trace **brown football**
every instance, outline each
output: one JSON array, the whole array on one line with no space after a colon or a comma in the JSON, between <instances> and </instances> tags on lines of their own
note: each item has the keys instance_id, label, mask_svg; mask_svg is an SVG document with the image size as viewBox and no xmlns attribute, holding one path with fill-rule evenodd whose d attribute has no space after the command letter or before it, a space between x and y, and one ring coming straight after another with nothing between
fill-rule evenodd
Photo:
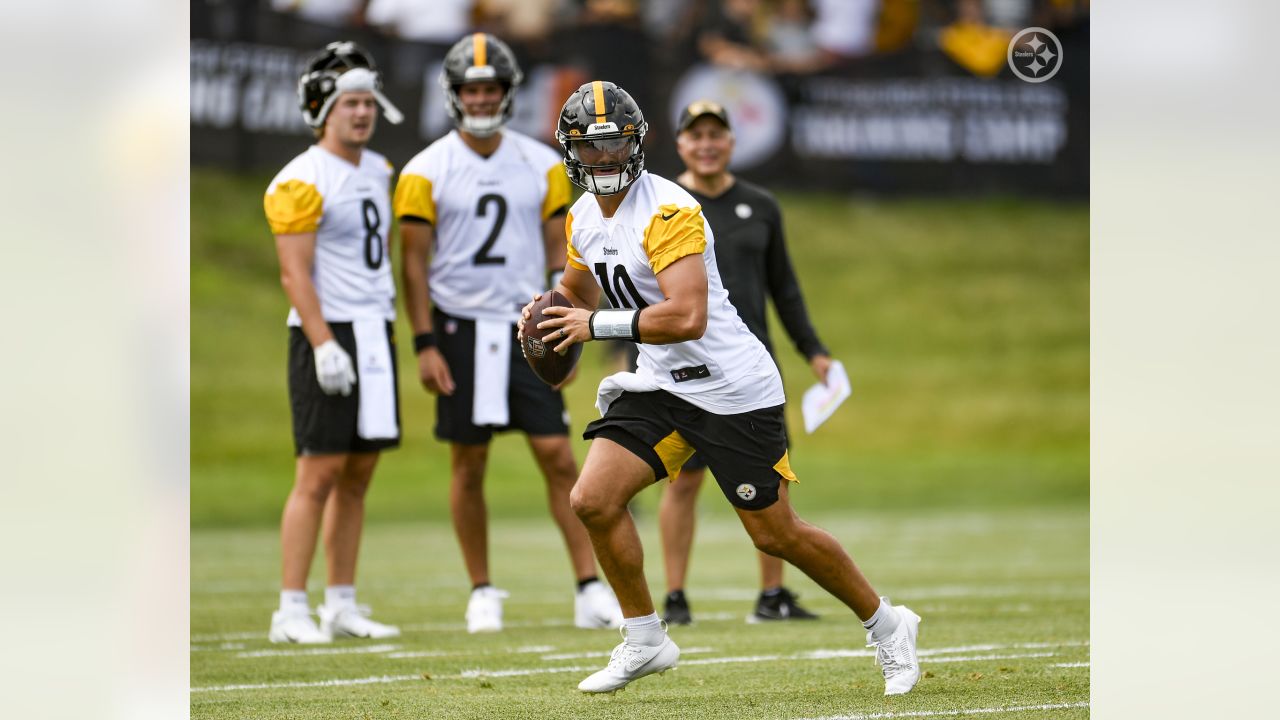
<instances>
[{"instance_id":1,"label":"brown football","mask_svg":"<svg viewBox=\"0 0 1280 720\"><path fill-rule=\"evenodd\" d=\"M530 308L531 317L524 325L522 345L525 358L537 376L547 384L553 386L560 384L567 378L580 356L582 349L582 343L574 343L563 356L553 350L560 340L543 340L545 336L558 332L557 328L538 329L538 324L552 317L543 314L543 310L551 306L574 307L565 297L552 289L544 293Z\"/></svg>"}]
</instances>

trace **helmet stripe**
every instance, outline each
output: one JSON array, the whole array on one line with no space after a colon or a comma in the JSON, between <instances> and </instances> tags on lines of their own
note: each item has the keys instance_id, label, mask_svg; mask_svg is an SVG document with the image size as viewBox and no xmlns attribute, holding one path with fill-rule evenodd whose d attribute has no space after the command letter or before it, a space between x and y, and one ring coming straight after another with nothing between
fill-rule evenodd
<instances>
[{"instance_id":1,"label":"helmet stripe","mask_svg":"<svg viewBox=\"0 0 1280 720\"><path fill-rule=\"evenodd\" d=\"M593 89L593 96L596 115L596 123L604 123L606 120L603 85L601 81L593 81L592 85Z\"/></svg>"},{"instance_id":2,"label":"helmet stripe","mask_svg":"<svg viewBox=\"0 0 1280 720\"><path fill-rule=\"evenodd\" d=\"M476 33L472 35L473 47L473 66L484 66L488 64L487 59L487 45L485 33Z\"/></svg>"}]
</instances>

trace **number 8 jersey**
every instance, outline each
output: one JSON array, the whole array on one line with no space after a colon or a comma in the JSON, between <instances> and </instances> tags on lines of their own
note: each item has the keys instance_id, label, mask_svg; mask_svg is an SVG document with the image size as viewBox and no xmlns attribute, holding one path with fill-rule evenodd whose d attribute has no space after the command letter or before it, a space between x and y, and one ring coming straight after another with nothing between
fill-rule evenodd
<instances>
[{"instance_id":1,"label":"number 8 jersey","mask_svg":"<svg viewBox=\"0 0 1280 720\"><path fill-rule=\"evenodd\" d=\"M316 233L316 243L312 277L324 317L329 322L345 322L368 318L395 319L395 287L388 255L388 240L391 222L390 201L391 166L384 156L367 149L363 150L359 167L315 145L294 159L271 181L264 198L264 210L274 235ZM290 326L302 325L296 310L291 308L288 320Z\"/></svg>"},{"instance_id":2,"label":"number 8 jersey","mask_svg":"<svg viewBox=\"0 0 1280 720\"><path fill-rule=\"evenodd\" d=\"M644 171L634 182L612 218L604 218L594 196L586 193L572 206L566 226L568 265L592 274L611 306L622 309L641 309L665 300L656 276L673 262L688 255L701 254L707 277L707 327L700 339L671 344L639 344L639 371L651 375L658 387L715 414L735 414L782 404L786 400L777 367L764 347L742 321L724 289L715 260L713 232L693 197L677 184Z\"/></svg>"},{"instance_id":3,"label":"number 8 jersey","mask_svg":"<svg viewBox=\"0 0 1280 720\"><path fill-rule=\"evenodd\" d=\"M487 158L470 149L455 130L428 146L405 165L398 183L393 207L397 218L413 218L431 223L436 231L429 272L429 288L432 302L446 314L469 319L490 319L515 323L528 299L545 289L546 257L542 223L567 208L570 198L569 185L559 154L547 146L512 130L504 130L498 148Z\"/></svg>"}]
</instances>

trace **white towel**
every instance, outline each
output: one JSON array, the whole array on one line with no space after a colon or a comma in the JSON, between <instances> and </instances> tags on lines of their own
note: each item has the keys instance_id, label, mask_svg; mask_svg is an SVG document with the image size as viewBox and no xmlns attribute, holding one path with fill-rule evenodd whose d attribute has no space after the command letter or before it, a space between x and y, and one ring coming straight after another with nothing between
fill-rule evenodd
<instances>
[{"instance_id":1,"label":"white towel","mask_svg":"<svg viewBox=\"0 0 1280 720\"><path fill-rule=\"evenodd\" d=\"M357 434L364 439L383 439L399 437L399 430L396 415L395 389L390 345L387 335L386 320L379 318L355 320L353 326L356 345L356 360L358 379L357 390L359 397L357 424Z\"/></svg>"},{"instance_id":2,"label":"white towel","mask_svg":"<svg viewBox=\"0 0 1280 720\"><path fill-rule=\"evenodd\" d=\"M510 322L503 321L476 319L475 325L473 417L471 422L478 426L507 426L509 422L508 394L511 344L514 331Z\"/></svg>"},{"instance_id":3,"label":"white towel","mask_svg":"<svg viewBox=\"0 0 1280 720\"><path fill-rule=\"evenodd\" d=\"M639 367L635 373L629 372L622 372L616 373L603 379L599 385L596 406L601 415L605 415L611 403L624 392L650 392L660 389L655 378L647 368Z\"/></svg>"}]
</instances>

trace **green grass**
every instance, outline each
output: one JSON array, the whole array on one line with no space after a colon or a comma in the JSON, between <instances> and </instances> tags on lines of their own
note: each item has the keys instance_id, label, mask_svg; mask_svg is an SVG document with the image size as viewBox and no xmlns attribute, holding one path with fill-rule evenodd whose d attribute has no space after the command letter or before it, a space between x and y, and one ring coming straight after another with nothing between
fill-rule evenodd
<instances>
[{"instance_id":1,"label":"green grass","mask_svg":"<svg viewBox=\"0 0 1280 720\"><path fill-rule=\"evenodd\" d=\"M616 635L569 628L571 585L567 560L546 513L543 488L521 437L503 436L493 446L487 483L494 579L510 592L507 632L474 638L462 629L467 583L447 516L448 448L432 439L434 404L413 377L406 322L399 320L404 447L383 457L371 492L360 569L360 599L406 630L393 649L369 653L251 656L241 654L284 650L264 640L279 581L278 518L294 472L285 376L287 302L279 286L272 241L261 215L261 195L269 176L245 177L198 169L192 176L191 548L192 716L199 718L791 718L1087 703L1090 679L1088 662L1089 322L1087 207L1007 200L880 200L781 193L792 255L817 329L851 374L855 394L817 434L803 435L797 403L792 403L793 465L803 482L791 492L799 513L832 531L849 548L878 589L921 612L926 676L915 693L887 700L871 657L814 658L819 650L862 651L863 635L851 614L793 569L787 580L824 619L814 624L745 626L757 578L753 553L729 506L710 488L703 504L688 591L700 623L672 634L686 652L680 668L614 696L584 697L574 689L579 679L603 664ZM567 395L576 431L592 418L595 384L614 367L591 346ZM661 593L654 513L659 490L648 490L633 503L647 545L651 588ZM811 382L808 370L775 330L789 396L796 399ZM997 714L992 717L1087 718L1087 706ZM386 683L314 687L279 685L372 677L402 678ZM544 659L543 654L580 654L592 657ZM324 578L319 556L311 588ZM574 433L579 460L587 447ZM207 689L246 684L260 689Z\"/></svg>"},{"instance_id":2,"label":"green grass","mask_svg":"<svg viewBox=\"0 0 1280 720\"><path fill-rule=\"evenodd\" d=\"M781 194L791 250L816 328L850 373L855 394L817 434L803 435L796 402L789 409L794 438L793 463L807 490L796 499L801 510L837 507L866 509L1070 505L1088 502L1088 218L1086 206L1003 200L865 200L830 196ZM194 527L273 526L292 481L292 453L285 380L287 302L278 281L272 240L262 217L261 194L270 177L245 177L198 169L192 176L192 359L191 520ZM369 500L371 518L381 521L446 520L447 448L433 439L434 401L417 385L406 323L400 319L403 448L384 456ZM489 503L497 516L543 516L543 492L522 439L511 435L496 442L491 457ZM578 381L567 391L576 430L595 417L594 392L599 378L613 370L596 346L586 349ZM798 398L812 378L773 322L790 398ZM579 460L587 447L574 433Z\"/></svg>"},{"instance_id":3,"label":"green grass","mask_svg":"<svg viewBox=\"0 0 1280 720\"><path fill-rule=\"evenodd\" d=\"M550 520L499 520L494 529L494 576L512 595L505 605L509 628L500 634L469 636L462 621L468 589L447 523L379 524L369 527L362 555L360 601L372 603L377 618L404 626L404 636L388 642L343 641L331 647L347 652L374 645L378 652L247 657L243 653L306 650L272 645L264 637L276 597L275 533L265 528L192 531L192 718L787 718L1083 703L1089 699L1089 667L1057 665L1089 662L1087 509L820 515L815 518L848 546L880 590L920 612L923 680L910 695L885 699L878 669L869 656L814 659L820 651L864 652L864 634L852 614L798 573L790 571L787 581L822 618L814 623L746 625L755 586L755 560L746 536L721 503L704 503L688 592L697 623L671 632L685 653L675 672L640 680L616 696L583 696L575 683L604 664L618 637L613 631L577 630L571 626L571 576ZM265 685L388 676L393 682L333 687L276 687L230 690L229 685ZM638 519L649 555L650 584L658 594L662 588L653 517ZM999 718L1083 718L1087 707L994 715Z\"/></svg>"}]
</instances>

